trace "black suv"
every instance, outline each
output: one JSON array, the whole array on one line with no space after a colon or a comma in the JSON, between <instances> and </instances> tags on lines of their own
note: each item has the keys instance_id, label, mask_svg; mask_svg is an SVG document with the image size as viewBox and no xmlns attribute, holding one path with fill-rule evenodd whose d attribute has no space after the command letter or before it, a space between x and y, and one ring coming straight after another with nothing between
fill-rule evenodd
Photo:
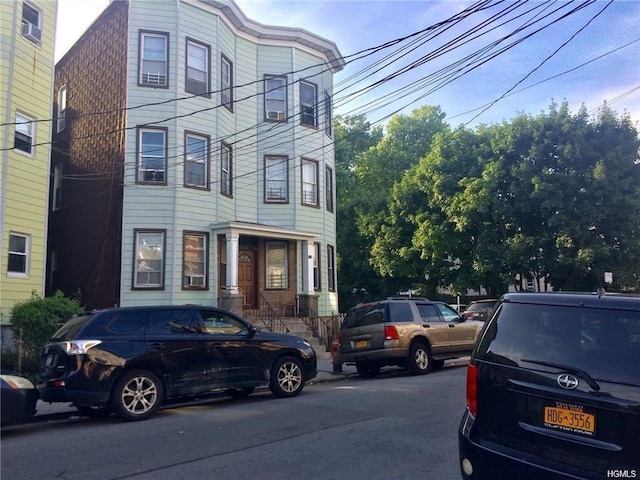
<instances>
[{"instance_id":1,"label":"black suv","mask_svg":"<svg viewBox=\"0 0 640 480\"><path fill-rule=\"evenodd\" d=\"M392 297L376 302L360 304L350 309L341 325L338 339L339 345L339 359L341 363L354 363L361 377L376 377L382 366L393 365L408 368L411 373L418 375L427 373L434 367L441 367L446 359L470 355L483 322L467 320L444 302L433 301L420 297Z\"/></svg>"},{"instance_id":2,"label":"black suv","mask_svg":"<svg viewBox=\"0 0 640 480\"><path fill-rule=\"evenodd\" d=\"M504 295L482 332L472 355L467 371L467 406L459 428L459 451L461 472L464 479L577 479L640 478L640 297L610 294L546 293L514 293Z\"/></svg>"},{"instance_id":3,"label":"black suv","mask_svg":"<svg viewBox=\"0 0 640 480\"><path fill-rule=\"evenodd\" d=\"M44 402L72 402L81 414L92 416L106 415L113 411L126 420L142 420L151 416L162 403L168 400L203 396L218 391L224 391L233 397L243 397L251 394L256 387L267 386L276 397L291 397L300 393L306 381L318 375L315 350L303 339L295 336L260 331L245 320L224 309L196 306L168 306L164 307L134 307L109 309L71 319L58 330L43 349L41 359L41 383L37 386Z\"/></svg>"}]
</instances>

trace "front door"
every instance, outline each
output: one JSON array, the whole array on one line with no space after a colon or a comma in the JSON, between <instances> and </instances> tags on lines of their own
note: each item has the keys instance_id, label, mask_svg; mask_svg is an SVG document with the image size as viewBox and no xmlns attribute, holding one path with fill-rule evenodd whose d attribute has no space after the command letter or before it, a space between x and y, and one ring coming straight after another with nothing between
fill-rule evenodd
<instances>
[{"instance_id":1,"label":"front door","mask_svg":"<svg viewBox=\"0 0 640 480\"><path fill-rule=\"evenodd\" d=\"M239 250L238 267L238 285L245 296L244 304L251 308L257 308L257 300L255 266L256 266L255 257L256 253L252 250L244 250Z\"/></svg>"}]
</instances>

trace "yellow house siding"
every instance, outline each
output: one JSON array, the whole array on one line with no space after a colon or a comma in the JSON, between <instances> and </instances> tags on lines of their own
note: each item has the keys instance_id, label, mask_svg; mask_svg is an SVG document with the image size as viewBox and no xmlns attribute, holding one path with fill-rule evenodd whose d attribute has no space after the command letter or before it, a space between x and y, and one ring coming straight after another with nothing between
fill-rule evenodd
<instances>
[{"instance_id":1,"label":"yellow house siding","mask_svg":"<svg viewBox=\"0 0 640 480\"><path fill-rule=\"evenodd\" d=\"M22 36L22 0L0 3L0 90L1 94L0 115L3 123L14 123L18 112L39 121L33 124L32 154L28 155L13 149L15 137L15 125L0 126L0 177L0 229L1 235L0 256L0 322L5 323L9 321L9 312L15 303L29 298L33 292L43 295L46 255L47 213L48 205L50 145L53 122L49 121L53 116L52 106L53 60L57 1L45 0L28 0L29 4L41 12L41 40L39 46ZM24 235L29 238L27 275L8 274L8 258L9 236L13 233Z\"/></svg>"}]
</instances>

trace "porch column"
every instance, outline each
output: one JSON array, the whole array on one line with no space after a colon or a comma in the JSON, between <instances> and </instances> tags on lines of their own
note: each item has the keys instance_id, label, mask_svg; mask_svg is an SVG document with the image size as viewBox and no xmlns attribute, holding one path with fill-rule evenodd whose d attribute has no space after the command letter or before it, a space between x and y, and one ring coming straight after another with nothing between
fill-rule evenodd
<instances>
[{"instance_id":1,"label":"porch column","mask_svg":"<svg viewBox=\"0 0 640 480\"><path fill-rule=\"evenodd\" d=\"M237 314L242 316L243 310L244 298L238 287L238 267L239 245L239 234L232 231L225 232L226 242L226 255L227 259L226 270L226 280L225 291L220 300L220 306Z\"/></svg>"},{"instance_id":2,"label":"porch column","mask_svg":"<svg viewBox=\"0 0 640 480\"><path fill-rule=\"evenodd\" d=\"M315 250L313 240L308 240L302 243L303 291L299 296L299 316L307 317L318 313L318 297L314 290L314 281L313 274Z\"/></svg>"},{"instance_id":3,"label":"porch column","mask_svg":"<svg viewBox=\"0 0 640 480\"><path fill-rule=\"evenodd\" d=\"M314 282L313 273L315 249L313 241L309 241L305 242L302 242L303 282L303 294L314 294Z\"/></svg>"},{"instance_id":4,"label":"porch column","mask_svg":"<svg viewBox=\"0 0 640 480\"><path fill-rule=\"evenodd\" d=\"M227 258L226 275L227 283L226 287L227 293L235 295L240 293L238 287L238 267L239 245L239 234L232 232L226 233L226 250Z\"/></svg>"}]
</instances>

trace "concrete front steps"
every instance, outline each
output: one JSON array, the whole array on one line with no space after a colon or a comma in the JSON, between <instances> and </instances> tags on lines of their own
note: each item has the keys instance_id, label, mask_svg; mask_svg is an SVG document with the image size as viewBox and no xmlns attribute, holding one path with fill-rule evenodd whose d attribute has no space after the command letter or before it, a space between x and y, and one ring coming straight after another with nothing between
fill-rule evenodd
<instances>
[{"instance_id":1,"label":"concrete front steps","mask_svg":"<svg viewBox=\"0 0 640 480\"><path fill-rule=\"evenodd\" d=\"M314 336L312 331L302 319L297 317L286 317L281 319L287 327L290 334L305 338L312 346L316 352L318 360L331 360L332 358L331 352L327 352L325 344L321 344L318 338ZM245 315L248 320L259 328L267 330L268 329L257 316L249 315Z\"/></svg>"}]
</instances>

